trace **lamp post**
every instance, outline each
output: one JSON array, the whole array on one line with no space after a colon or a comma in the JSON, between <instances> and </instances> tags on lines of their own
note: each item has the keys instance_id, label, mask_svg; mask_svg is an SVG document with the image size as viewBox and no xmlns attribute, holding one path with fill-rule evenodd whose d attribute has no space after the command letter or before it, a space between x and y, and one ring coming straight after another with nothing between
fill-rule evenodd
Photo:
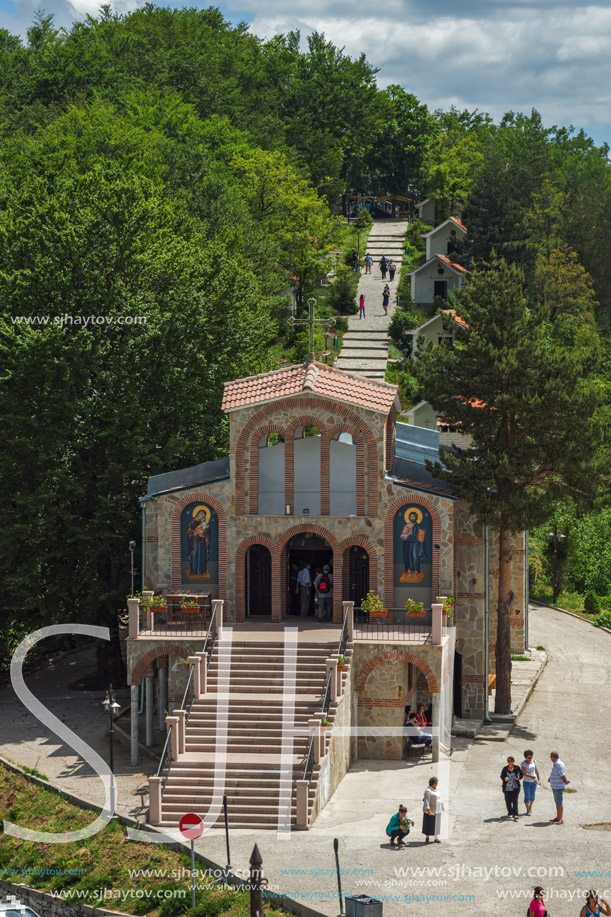
<instances>
[{"instance_id":1,"label":"lamp post","mask_svg":"<svg viewBox=\"0 0 611 917\"><path fill-rule=\"evenodd\" d=\"M357 252L360 257L360 236L361 228L357 226L356 230L357 234Z\"/></svg>"},{"instance_id":2,"label":"lamp post","mask_svg":"<svg viewBox=\"0 0 611 917\"><path fill-rule=\"evenodd\" d=\"M553 552L554 556L553 563L553 581L552 585L553 591L553 604L557 601L559 592L558 575L558 545L563 543L567 537L563 534L558 535L557 528L557 524L555 521L553 532L548 532L546 536L548 543L553 544Z\"/></svg>"},{"instance_id":3,"label":"lamp post","mask_svg":"<svg viewBox=\"0 0 611 917\"><path fill-rule=\"evenodd\" d=\"M106 697L102 704L109 717L109 757L112 783L114 783L114 751L113 746L114 734L113 717L120 711L120 705L117 703L114 691L111 684L107 690Z\"/></svg>"},{"instance_id":4,"label":"lamp post","mask_svg":"<svg viewBox=\"0 0 611 917\"><path fill-rule=\"evenodd\" d=\"M129 543L129 548L131 559L131 595L134 596L134 580L135 576L134 563L134 552L136 547L136 543L133 539Z\"/></svg>"}]
</instances>

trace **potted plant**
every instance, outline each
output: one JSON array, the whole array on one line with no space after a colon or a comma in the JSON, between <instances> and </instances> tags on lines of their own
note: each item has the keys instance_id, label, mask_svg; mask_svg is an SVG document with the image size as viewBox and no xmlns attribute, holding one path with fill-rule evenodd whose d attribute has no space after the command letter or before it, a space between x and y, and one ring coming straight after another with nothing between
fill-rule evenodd
<instances>
[{"instance_id":1,"label":"potted plant","mask_svg":"<svg viewBox=\"0 0 611 917\"><path fill-rule=\"evenodd\" d=\"M419 618L424 617L426 613L422 602L416 602L412 599L408 599L404 604L408 617L415 617Z\"/></svg>"},{"instance_id":2,"label":"potted plant","mask_svg":"<svg viewBox=\"0 0 611 917\"><path fill-rule=\"evenodd\" d=\"M166 598L162 595L155 596L149 597L148 605L152 612L161 613L167 613L168 607Z\"/></svg>"},{"instance_id":3,"label":"potted plant","mask_svg":"<svg viewBox=\"0 0 611 917\"><path fill-rule=\"evenodd\" d=\"M321 720L320 725L322 733L326 732L326 729L331 726L331 722L325 717L324 716Z\"/></svg>"},{"instance_id":4,"label":"potted plant","mask_svg":"<svg viewBox=\"0 0 611 917\"><path fill-rule=\"evenodd\" d=\"M384 608L382 600L372 591L370 590L365 598L362 602L361 607L362 611L372 617L388 617L388 610Z\"/></svg>"},{"instance_id":5,"label":"potted plant","mask_svg":"<svg viewBox=\"0 0 611 917\"><path fill-rule=\"evenodd\" d=\"M186 595L181 596L181 608L183 613L192 614L199 614L200 610L200 606L194 598Z\"/></svg>"},{"instance_id":6,"label":"potted plant","mask_svg":"<svg viewBox=\"0 0 611 917\"><path fill-rule=\"evenodd\" d=\"M454 596L450 596L443 599L442 613L447 619L448 623L452 623L454 615L455 605L456 600Z\"/></svg>"}]
</instances>

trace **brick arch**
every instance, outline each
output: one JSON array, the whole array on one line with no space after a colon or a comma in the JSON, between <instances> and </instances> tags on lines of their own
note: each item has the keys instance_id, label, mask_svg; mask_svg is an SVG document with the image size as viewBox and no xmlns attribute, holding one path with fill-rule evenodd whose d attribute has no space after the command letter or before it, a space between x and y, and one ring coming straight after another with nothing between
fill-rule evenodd
<instances>
[{"instance_id":1,"label":"brick arch","mask_svg":"<svg viewBox=\"0 0 611 917\"><path fill-rule=\"evenodd\" d=\"M368 461L368 479L369 515L377 516L379 495L378 484L378 446L376 437L368 424L345 404L328 400L315 395L309 396L301 395L268 402L248 420L238 436L235 452L236 482L236 515L243 515L245 511L247 449L253 432L258 426L277 413L295 408L309 412L321 410L338 416L361 432L365 439ZM292 501L286 501L292 506Z\"/></svg>"},{"instance_id":2,"label":"brick arch","mask_svg":"<svg viewBox=\"0 0 611 917\"><path fill-rule=\"evenodd\" d=\"M136 686L140 685L148 667L155 659L161 656L170 655L184 657L187 655L187 650L183 647L178 646L174 644L168 644L161 647L156 647L148 651L139 660L132 671L130 684Z\"/></svg>"},{"instance_id":3,"label":"brick arch","mask_svg":"<svg viewBox=\"0 0 611 917\"><path fill-rule=\"evenodd\" d=\"M365 437L362 430L348 421L336 423L329 428L326 454L328 466L329 490L330 488L330 443L336 435L344 432L351 434L355 442L356 454L356 511L357 515L361 516L365 515L366 500L365 499Z\"/></svg>"},{"instance_id":4,"label":"brick arch","mask_svg":"<svg viewBox=\"0 0 611 917\"><path fill-rule=\"evenodd\" d=\"M258 514L259 482L259 451L258 444L262 436L268 435L271 433L276 433L282 436L285 441L285 450L287 435L286 430L283 426L273 422L269 422L254 430L250 438L249 445L249 514Z\"/></svg>"},{"instance_id":5,"label":"brick arch","mask_svg":"<svg viewBox=\"0 0 611 917\"><path fill-rule=\"evenodd\" d=\"M267 536L261 535L253 535L242 540L238 546L235 553L236 612L236 621L246 621L246 584L245 561L246 554L249 548L257 544L266 547L270 552L272 564L271 577L271 597L272 621L280 621L280 601L281 579L279 572L279 566L280 560L276 542Z\"/></svg>"},{"instance_id":6,"label":"brick arch","mask_svg":"<svg viewBox=\"0 0 611 917\"><path fill-rule=\"evenodd\" d=\"M212 496L204 492L186 493L173 507L171 521L171 552L172 588L182 587L180 520L183 509L192 502L203 502L208 504L216 511L218 520L218 594L220 599L226 600L227 568L227 526L225 510L221 504Z\"/></svg>"},{"instance_id":7,"label":"brick arch","mask_svg":"<svg viewBox=\"0 0 611 917\"><path fill-rule=\"evenodd\" d=\"M377 593L378 587L378 557L377 552L373 545L363 536L352 536L342 541L339 546L342 557L349 548L356 546L363 548L367 553L369 557L369 578L370 590ZM343 568L344 579L342 584L345 599L349 598L349 566L344 563Z\"/></svg>"},{"instance_id":8,"label":"brick arch","mask_svg":"<svg viewBox=\"0 0 611 917\"><path fill-rule=\"evenodd\" d=\"M393 529L395 514L403 506L410 504L419 505L430 512L432 519L432 544L441 543L441 521L438 508L435 503L426 497L409 493L396 499L388 508L384 517L384 602L387 607L392 607L394 600L394 586L393 555L394 551L393 534ZM439 556L440 552L433 549L432 564L432 597L439 595Z\"/></svg>"},{"instance_id":9,"label":"brick arch","mask_svg":"<svg viewBox=\"0 0 611 917\"><path fill-rule=\"evenodd\" d=\"M425 676L429 692L433 694L439 693L438 687L434 673L425 661L421 658L405 650L393 649L378 654L370 658L368 662L363 666L356 680L356 690L360 692L364 690L368 679L374 669L381 664L390 661L401 661L410 663L416 666Z\"/></svg>"},{"instance_id":10,"label":"brick arch","mask_svg":"<svg viewBox=\"0 0 611 917\"><path fill-rule=\"evenodd\" d=\"M287 552L288 544L295 535L306 533L313 533L325 539L331 547L333 554L333 568L334 582L341 584L343 580L343 557L339 543L333 534L322 526L315 523L304 523L292 527L281 534L278 538L276 545L276 549L278 557L281 604L280 614L286 614L286 598L288 589L287 578ZM333 589L333 620L336 625L342 622L342 589Z\"/></svg>"}]
</instances>

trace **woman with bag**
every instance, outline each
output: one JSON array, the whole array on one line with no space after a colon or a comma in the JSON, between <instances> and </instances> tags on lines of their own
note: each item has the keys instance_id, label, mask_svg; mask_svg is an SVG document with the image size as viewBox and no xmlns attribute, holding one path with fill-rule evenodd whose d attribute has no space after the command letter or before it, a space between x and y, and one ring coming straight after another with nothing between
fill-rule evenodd
<instances>
[{"instance_id":1,"label":"woman with bag","mask_svg":"<svg viewBox=\"0 0 611 917\"><path fill-rule=\"evenodd\" d=\"M444 808L438 788L438 778L432 777L426 790L423 797L423 821L422 832L426 837L425 843L428 844L431 836L434 836L434 843L441 843L438 837L440 830L441 814L444 810Z\"/></svg>"},{"instance_id":2,"label":"woman with bag","mask_svg":"<svg viewBox=\"0 0 611 917\"><path fill-rule=\"evenodd\" d=\"M543 901L544 892L542 887L538 886L534 888L533 898L527 912L527 917L547 917L547 913Z\"/></svg>"},{"instance_id":3,"label":"woman with bag","mask_svg":"<svg viewBox=\"0 0 611 917\"><path fill-rule=\"evenodd\" d=\"M403 843L403 838L409 834L410 828L415 823L407 818L407 810L405 806L400 805L397 813L392 816L386 828L386 833L390 838L390 844L395 847L395 839L397 839L396 846L403 847L408 846Z\"/></svg>"},{"instance_id":4,"label":"woman with bag","mask_svg":"<svg viewBox=\"0 0 611 917\"><path fill-rule=\"evenodd\" d=\"M520 782L522 775L521 770L516 767L514 757L510 755L507 759L507 765L502 769L500 777L506 805L508 818L518 821L518 799L520 791Z\"/></svg>"}]
</instances>

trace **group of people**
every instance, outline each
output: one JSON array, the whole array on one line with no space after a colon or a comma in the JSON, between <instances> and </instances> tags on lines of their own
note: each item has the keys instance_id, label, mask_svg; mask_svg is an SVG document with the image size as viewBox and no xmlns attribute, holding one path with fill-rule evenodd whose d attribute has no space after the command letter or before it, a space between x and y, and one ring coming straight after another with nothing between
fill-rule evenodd
<instances>
[{"instance_id":1,"label":"group of people","mask_svg":"<svg viewBox=\"0 0 611 917\"><path fill-rule=\"evenodd\" d=\"M597 892L593 890L589 890L586 894L586 901L580 912L580 917L598 917L602 914L610 917L611 913L611 908L606 900L598 896ZM529 917L546 917L547 913L544 901L544 890L540 885L534 888L533 898L529 906L528 913Z\"/></svg>"},{"instance_id":2,"label":"group of people","mask_svg":"<svg viewBox=\"0 0 611 917\"><path fill-rule=\"evenodd\" d=\"M518 767L513 756L509 756L500 776L507 812L508 819L518 821L518 800L521 786L524 785L524 799L527 817L531 815L537 787L541 785L541 779L534 753L530 748L524 752L524 759ZM563 824L563 796L565 788L571 782L567 779L565 766L556 751L551 751L550 756L552 763L552 770L548 779L552 790L556 807L556 817L549 820L557 824Z\"/></svg>"},{"instance_id":3,"label":"group of people","mask_svg":"<svg viewBox=\"0 0 611 917\"><path fill-rule=\"evenodd\" d=\"M378 263L382 278L382 280L386 280L387 272L389 276L390 282L393 282L396 271L396 265L392 259L387 259L385 255L382 256ZM371 269L373 265L373 258L368 252L365 256L365 274L371 274Z\"/></svg>"},{"instance_id":4,"label":"group of people","mask_svg":"<svg viewBox=\"0 0 611 917\"><path fill-rule=\"evenodd\" d=\"M388 308L390 301L391 290L388 284L386 284L382 294L382 305L385 315L388 315ZM359 318L365 318L365 296L362 292L359 296Z\"/></svg>"},{"instance_id":5,"label":"group of people","mask_svg":"<svg viewBox=\"0 0 611 917\"><path fill-rule=\"evenodd\" d=\"M441 843L439 838L441 817L444 807L438 787L438 778L431 777L423 796L423 812L422 833L425 837L425 844L429 843L432 836L434 843ZM385 831L390 840L390 846L405 847L404 839L410 832L410 828L414 825L413 821L407 818L407 810L404 805L400 805L397 812L391 818Z\"/></svg>"},{"instance_id":6,"label":"group of people","mask_svg":"<svg viewBox=\"0 0 611 917\"><path fill-rule=\"evenodd\" d=\"M424 704L420 703L417 707L417 712L414 712L411 705L405 705L404 725L403 732L406 743L413 745L422 745L426 747L430 746L432 742L432 735L428 728L431 723Z\"/></svg>"},{"instance_id":7,"label":"group of people","mask_svg":"<svg viewBox=\"0 0 611 917\"><path fill-rule=\"evenodd\" d=\"M319 621L332 620L333 608L333 575L328 564L314 571L314 575L312 578L311 566L310 562L304 562L297 576L295 591L300 600L300 616L307 616L310 612L312 594L314 599L314 613Z\"/></svg>"}]
</instances>

